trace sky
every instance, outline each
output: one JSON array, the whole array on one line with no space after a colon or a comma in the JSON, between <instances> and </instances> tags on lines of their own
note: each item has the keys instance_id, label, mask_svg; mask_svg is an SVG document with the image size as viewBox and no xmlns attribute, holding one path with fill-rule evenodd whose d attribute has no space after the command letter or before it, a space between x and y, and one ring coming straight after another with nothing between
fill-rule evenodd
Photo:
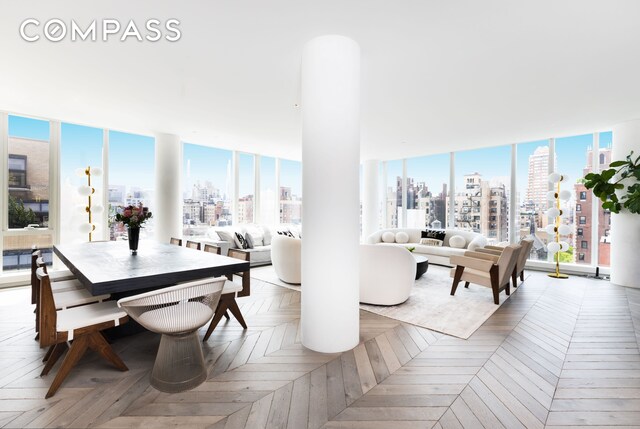
<instances>
[{"instance_id":1,"label":"sky","mask_svg":"<svg viewBox=\"0 0 640 429\"><path fill-rule=\"evenodd\" d=\"M113 185L138 186L144 189L152 189L154 185L154 141L153 137L110 131L109 137L110 161L109 182ZM224 193L227 187L232 151L184 143L183 190L188 193L197 180L209 180ZM62 123L61 166L63 177L73 177L76 168L100 165L102 156L102 129ZM456 181L458 189L463 182L463 175L475 172L481 173L485 179L502 176L509 178L511 146L499 146L455 153ZM586 164L586 149L593 144L591 134L556 139L556 149L557 171L569 174L572 183L582 176L582 171ZM437 192L449 178L449 153L407 159L407 174L417 181L425 181L433 192ZM49 140L49 123L46 121L9 115L9 135L44 140ZM540 146L548 146L548 140L518 144L517 167L517 186L522 200L526 189L528 176L528 157ZM281 173L280 184L292 188L293 193L300 196L302 192L302 174L300 162L282 159L280 166ZM253 155L240 154L240 196L253 193ZM275 186L275 159L261 156L261 180L263 190ZM387 161L388 186L394 186L395 177L402 175L402 160ZM611 145L612 132L600 133L600 148Z\"/></svg>"}]
</instances>

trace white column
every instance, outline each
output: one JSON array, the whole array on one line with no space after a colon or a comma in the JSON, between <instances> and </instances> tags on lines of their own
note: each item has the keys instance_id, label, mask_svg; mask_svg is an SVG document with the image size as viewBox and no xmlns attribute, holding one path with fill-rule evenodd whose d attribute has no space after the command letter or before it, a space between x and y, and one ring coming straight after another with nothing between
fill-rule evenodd
<instances>
[{"instance_id":1,"label":"white column","mask_svg":"<svg viewBox=\"0 0 640 429\"><path fill-rule=\"evenodd\" d=\"M262 218L261 199L261 180L260 176L261 168L261 159L260 155L256 154L254 156L254 190L253 213L253 223L264 223Z\"/></svg>"},{"instance_id":2,"label":"white column","mask_svg":"<svg viewBox=\"0 0 640 429\"><path fill-rule=\"evenodd\" d=\"M331 35L318 37L308 42L304 48L302 60L302 146L304 207L303 220L301 325L303 346L313 350L328 353L341 352L351 349L359 343L359 169L360 135L360 50L357 43L343 36Z\"/></svg>"},{"instance_id":3,"label":"white column","mask_svg":"<svg viewBox=\"0 0 640 429\"><path fill-rule=\"evenodd\" d=\"M276 179L275 192L275 205L274 222L273 227L277 227L280 223L280 215L281 217L280 208L281 204L280 199L280 182L281 184L280 178L281 162L280 158L275 158L275 175Z\"/></svg>"},{"instance_id":4,"label":"white column","mask_svg":"<svg viewBox=\"0 0 640 429\"><path fill-rule=\"evenodd\" d=\"M509 242L513 244L517 243L520 239L519 234L519 229L518 216L519 208L517 195L518 191L517 186L517 144L511 144L511 163L510 186L510 193L509 197L510 201L509 220L509 229L508 233L509 237Z\"/></svg>"},{"instance_id":5,"label":"white column","mask_svg":"<svg viewBox=\"0 0 640 429\"><path fill-rule=\"evenodd\" d=\"M611 215L611 269L611 282L617 285L640 288L640 265L637 260L640 253L640 215L631 213L623 208L620 213ZM612 161L624 160L632 150L635 158L640 155L640 120L634 120L613 127ZM627 179L621 183L628 184L633 183L633 179ZM627 190L619 191L619 195Z\"/></svg>"},{"instance_id":6,"label":"white column","mask_svg":"<svg viewBox=\"0 0 640 429\"><path fill-rule=\"evenodd\" d=\"M233 151L232 156L232 188L231 192L232 200L231 208L232 212L232 224L234 227L238 225L239 218L238 213L239 183L239 160L240 156L237 151Z\"/></svg>"},{"instance_id":7,"label":"white column","mask_svg":"<svg viewBox=\"0 0 640 429\"><path fill-rule=\"evenodd\" d=\"M455 221L455 153L451 151L450 156L450 167L449 190L448 200L449 202L449 207L448 220L449 218L448 226L445 226L445 228L456 228Z\"/></svg>"},{"instance_id":8,"label":"white column","mask_svg":"<svg viewBox=\"0 0 640 429\"><path fill-rule=\"evenodd\" d=\"M102 163L102 201L101 203L104 208L103 212L100 217L100 222L103 226L102 231L102 240L110 240L110 231L108 219L109 217L109 162L110 158L109 155L110 151L109 146L109 129L103 129Z\"/></svg>"},{"instance_id":9,"label":"white column","mask_svg":"<svg viewBox=\"0 0 640 429\"><path fill-rule=\"evenodd\" d=\"M387 168L387 161L383 161L382 164L382 220L381 224L383 230L389 226L387 223L388 217L388 189L387 177L388 173Z\"/></svg>"},{"instance_id":10,"label":"white column","mask_svg":"<svg viewBox=\"0 0 640 429\"><path fill-rule=\"evenodd\" d=\"M599 216L601 205L601 201L597 198L591 198L591 222L592 226L591 231L591 259L590 263L595 266L599 266L599 225L601 220ZM592 172L596 173L600 173L599 164L599 133L593 133L592 160ZM577 218L574 222L574 227L577 223ZM577 240L575 240L575 241L577 245Z\"/></svg>"},{"instance_id":11,"label":"white column","mask_svg":"<svg viewBox=\"0 0 640 429\"><path fill-rule=\"evenodd\" d=\"M182 237L182 200L181 189L182 167L182 146L179 136L168 134L157 133L155 137L155 201L153 213L155 220L155 239L160 242L168 243L171 237Z\"/></svg>"},{"instance_id":12,"label":"white column","mask_svg":"<svg viewBox=\"0 0 640 429\"><path fill-rule=\"evenodd\" d=\"M402 215L400 220L399 218L399 227L403 228L407 228L407 214L408 204L407 195L408 191L407 170L407 166L406 159L402 159L402 170L401 193Z\"/></svg>"},{"instance_id":13,"label":"white column","mask_svg":"<svg viewBox=\"0 0 640 429\"><path fill-rule=\"evenodd\" d=\"M379 160L366 160L363 164L363 183L362 210L362 235L364 240L373 233L378 230L379 223L378 219L379 211L379 191L380 191L378 178L379 176Z\"/></svg>"}]
</instances>

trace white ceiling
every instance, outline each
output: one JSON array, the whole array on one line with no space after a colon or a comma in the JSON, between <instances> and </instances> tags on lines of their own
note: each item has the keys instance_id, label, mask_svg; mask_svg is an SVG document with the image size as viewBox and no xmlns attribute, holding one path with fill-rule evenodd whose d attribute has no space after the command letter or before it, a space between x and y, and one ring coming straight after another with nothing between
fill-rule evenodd
<instances>
[{"instance_id":1,"label":"white ceiling","mask_svg":"<svg viewBox=\"0 0 640 429\"><path fill-rule=\"evenodd\" d=\"M527 2L508 0L314 0L164 0L56 1L2 0L0 7L0 110L140 133L163 132L179 134L185 141L290 158L300 158L300 110L293 105L300 100L300 55L305 42L318 35L342 34L360 43L362 54L362 158L389 159L517 142L610 129L611 125L640 117L640 0L540 0ZM122 42L24 42L17 31L22 20L33 17L45 21L53 17L85 24L94 19L117 18L121 21L178 18L183 38L176 43Z\"/></svg>"}]
</instances>

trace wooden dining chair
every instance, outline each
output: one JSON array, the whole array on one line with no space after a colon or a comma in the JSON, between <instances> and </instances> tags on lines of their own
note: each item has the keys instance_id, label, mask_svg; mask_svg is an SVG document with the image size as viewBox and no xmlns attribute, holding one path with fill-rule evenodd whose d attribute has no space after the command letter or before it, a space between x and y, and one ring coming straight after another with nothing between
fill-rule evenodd
<instances>
[{"instance_id":1,"label":"wooden dining chair","mask_svg":"<svg viewBox=\"0 0 640 429\"><path fill-rule=\"evenodd\" d=\"M227 310L231 312L245 330L247 326L239 307L236 301L236 297L250 296L250 273L248 269L247 271L236 273L235 275L240 276L241 282L234 281L233 274L228 275L223 288L221 297L212 320L202 341L207 341L210 336L222 318L226 315ZM250 262L250 253L246 251L238 249L229 249L228 256Z\"/></svg>"},{"instance_id":2,"label":"wooden dining chair","mask_svg":"<svg viewBox=\"0 0 640 429\"><path fill-rule=\"evenodd\" d=\"M83 288L83 286L70 271L66 270L62 271L55 271L49 274L52 285L52 289L55 291L70 290ZM38 267L37 260L42 257L41 251L36 249L32 252L31 259L31 300L32 304L37 304L37 297L39 290L39 282L37 278L36 273ZM46 266L44 271L47 271Z\"/></svg>"},{"instance_id":3,"label":"wooden dining chair","mask_svg":"<svg viewBox=\"0 0 640 429\"><path fill-rule=\"evenodd\" d=\"M204 250L205 252L214 253L220 255L221 255L221 247L215 245L209 244L205 244L204 246Z\"/></svg>"},{"instance_id":4,"label":"wooden dining chair","mask_svg":"<svg viewBox=\"0 0 640 429\"><path fill-rule=\"evenodd\" d=\"M187 248L198 250L201 250L201 243L187 240L186 245Z\"/></svg>"},{"instance_id":5,"label":"wooden dining chair","mask_svg":"<svg viewBox=\"0 0 640 429\"><path fill-rule=\"evenodd\" d=\"M110 295L106 294L94 296L77 280L63 280L56 282L51 282L51 277L49 277L50 285L54 298L54 302L56 309L64 309L103 301L109 299ZM40 282L37 277L37 271L40 267L47 276L48 272L46 265L41 257L37 257L39 250L32 253L32 296L35 296L35 323L36 339L38 339L39 331L39 306ZM47 360L49 353L46 354L44 360Z\"/></svg>"},{"instance_id":6,"label":"wooden dining chair","mask_svg":"<svg viewBox=\"0 0 640 429\"><path fill-rule=\"evenodd\" d=\"M55 298L51 288L50 278L45 272L43 268L39 268L36 274L40 283L39 304L39 315L40 347L54 347L44 367L41 376L46 376L64 352L69 349L45 397L49 398L55 394L73 368L89 347L114 365L118 370L127 371L127 367L114 351L100 332L105 329L120 325L128 321L128 316L124 311L118 308L116 301L107 301L61 310L56 310Z\"/></svg>"},{"instance_id":7,"label":"wooden dining chair","mask_svg":"<svg viewBox=\"0 0 640 429\"><path fill-rule=\"evenodd\" d=\"M182 239L171 237L170 242L170 244L175 245L182 246Z\"/></svg>"}]
</instances>

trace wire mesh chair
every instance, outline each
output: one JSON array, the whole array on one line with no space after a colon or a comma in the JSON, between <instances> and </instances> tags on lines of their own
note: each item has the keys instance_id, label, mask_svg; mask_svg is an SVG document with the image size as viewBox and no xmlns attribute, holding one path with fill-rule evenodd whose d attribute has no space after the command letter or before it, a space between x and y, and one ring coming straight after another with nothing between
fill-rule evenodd
<instances>
[{"instance_id":1,"label":"wire mesh chair","mask_svg":"<svg viewBox=\"0 0 640 429\"><path fill-rule=\"evenodd\" d=\"M213 316L226 278L222 277L189 282L158 290L120 299L117 304L143 327L153 332L162 334L160 344L151 376L151 385L162 392L173 393L180 392L194 388L206 380L207 374L201 345L198 339L197 330L208 322Z\"/></svg>"}]
</instances>

